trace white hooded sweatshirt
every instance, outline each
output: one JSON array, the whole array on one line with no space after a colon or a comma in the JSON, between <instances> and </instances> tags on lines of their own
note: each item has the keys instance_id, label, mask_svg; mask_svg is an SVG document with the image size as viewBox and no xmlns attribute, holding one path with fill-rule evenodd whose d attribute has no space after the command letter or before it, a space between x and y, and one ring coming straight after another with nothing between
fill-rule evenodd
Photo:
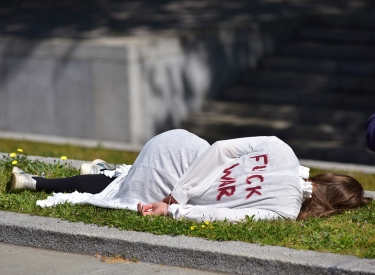
<instances>
[{"instance_id":1,"label":"white hooded sweatshirt","mask_svg":"<svg viewBox=\"0 0 375 275\"><path fill-rule=\"evenodd\" d=\"M184 130L172 130L156 136L147 143L132 166L124 166L118 169L119 175L108 187L98 194L81 194L76 192L72 194L55 194L46 200L38 201L37 204L44 207L66 202L74 203L86 203L102 207L136 210L137 202L148 203L161 200L170 193L180 203L169 205L167 214L176 219L184 218L194 220L199 222L205 220L226 220L232 222L237 222L248 216L252 216L256 219L271 219L279 217L296 219L304 199L311 195L311 184L305 182L302 178L309 178L308 168L300 166L298 160L293 151L286 143L275 137L253 137L219 141L210 146L206 141Z\"/></svg>"}]
</instances>

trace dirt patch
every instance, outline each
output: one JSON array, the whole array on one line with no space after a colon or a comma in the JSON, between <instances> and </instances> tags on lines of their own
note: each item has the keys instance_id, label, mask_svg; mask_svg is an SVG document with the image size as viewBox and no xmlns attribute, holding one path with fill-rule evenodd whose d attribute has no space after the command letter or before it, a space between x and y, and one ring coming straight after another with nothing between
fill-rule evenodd
<instances>
[{"instance_id":1,"label":"dirt patch","mask_svg":"<svg viewBox=\"0 0 375 275\"><path fill-rule=\"evenodd\" d=\"M117 255L109 257L108 256L104 256L97 254L94 256L99 259L100 259L101 262L110 263L128 263L126 262L136 263L140 261L135 258L131 259L129 259L124 256Z\"/></svg>"}]
</instances>

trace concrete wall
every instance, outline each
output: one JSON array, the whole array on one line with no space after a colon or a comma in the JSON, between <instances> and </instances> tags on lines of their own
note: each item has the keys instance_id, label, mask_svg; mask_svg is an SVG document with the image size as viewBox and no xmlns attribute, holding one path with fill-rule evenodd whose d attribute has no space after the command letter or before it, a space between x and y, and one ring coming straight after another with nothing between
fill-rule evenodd
<instances>
[{"instance_id":1,"label":"concrete wall","mask_svg":"<svg viewBox=\"0 0 375 275\"><path fill-rule=\"evenodd\" d=\"M231 81L238 71L244 68L254 66L261 55L272 48L269 38L260 32L258 26L249 26L245 28L225 28L180 34L165 34L157 36L76 40L51 39L45 40L26 40L7 38L0 38L0 131L39 134L56 136L119 142L140 145L156 134L166 130L178 127L181 119L200 109L204 99L215 95L221 86Z\"/></svg>"}]
</instances>

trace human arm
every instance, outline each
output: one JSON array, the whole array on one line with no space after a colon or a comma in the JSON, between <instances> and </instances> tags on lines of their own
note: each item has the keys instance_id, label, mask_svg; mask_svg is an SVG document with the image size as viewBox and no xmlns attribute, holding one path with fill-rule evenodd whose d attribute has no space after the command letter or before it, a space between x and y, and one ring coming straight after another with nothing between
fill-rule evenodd
<instances>
[{"instance_id":1,"label":"human arm","mask_svg":"<svg viewBox=\"0 0 375 275\"><path fill-rule=\"evenodd\" d=\"M232 209L228 208L217 208L202 206L185 205L183 206L177 204L173 204L168 207L168 215L176 219L184 218L189 220L193 220L197 222L218 220L223 221L225 220L229 222L239 222L247 217L246 216L252 217L256 220L267 219L276 219L281 217L280 215L273 211L261 209L253 208Z\"/></svg>"},{"instance_id":2,"label":"human arm","mask_svg":"<svg viewBox=\"0 0 375 275\"><path fill-rule=\"evenodd\" d=\"M173 198L180 204L184 206L191 197L197 196L201 196L206 190L210 188L215 181L221 174L230 160L250 153L257 150L264 142L269 137L250 137L246 138L242 138L229 140L219 141L215 143L198 158L180 179L176 185L172 193Z\"/></svg>"},{"instance_id":3,"label":"human arm","mask_svg":"<svg viewBox=\"0 0 375 275\"><path fill-rule=\"evenodd\" d=\"M281 217L276 212L262 209L250 208L237 209L223 208L215 208L203 206L199 206L187 205L181 206L177 204L169 205L163 202L155 202L150 204L144 205L140 203L137 204L138 213L143 216L152 215L161 216L165 216L167 215L175 219L185 218L191 220L198 222L205 221L210 221L217 220L231 222L239 222L247 216L252 217L256 220L265 219L275 219Z\"/></svg>"},{"instance_id":4,"label":"human arm","mask_svg":"<svg viewBox=\"0 0 375 275\"><path fill-rule=\"evenodd\" d=\"M367 133L366 137L367 139L367 146L371 151L375 151L375 114L374 114L368 119L367 126Z\"/></svg>"}]
</instances>

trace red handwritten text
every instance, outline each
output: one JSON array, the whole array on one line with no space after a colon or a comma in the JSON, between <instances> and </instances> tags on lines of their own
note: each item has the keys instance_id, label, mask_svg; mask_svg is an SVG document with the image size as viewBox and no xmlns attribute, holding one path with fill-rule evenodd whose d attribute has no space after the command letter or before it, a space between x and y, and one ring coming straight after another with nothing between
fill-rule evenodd
<instances>
[{"instance_id":1,"label":"red handwritten text","mask_svg":"<svg viewBox=\"0 0 375 275\"><path fill-rule=\"evenodd\" d=\"M216 199L219 201L224 195L229 197L233 195L235 193L236 187L234 184L236 181L236 179L231 177L230 176L232 172L231 170L235 167L239 165L239 163L238 163L229 167L224 170L224 174L221 178L221 183L218 188L219 194L218 194Z\"/></svg>"},{"instance_id":2,"label":"red handwritten text","mask_svg":"<svg viewBox=\"0 0 375 275\"><path fill-rule=\"evenodd\" d=\"M234 168L240 164L238 163L227 168L223 170L223 175L220 179L220 184L218 190L217 201L220 201L223 196L229 197L233 196L236 190L236 179L231 176L233 168ZM264 181L264 177L260 174L255 174L247 177L246 179L246 183L252 186L245 189L248 193L245 199L248 199L255 194L260 196L262 195L261 191L262 187L258 185ZM251 171L262 172L266 171L267 166L268 162L268 156L265 154L252 157L258 164L251 169Z\"/></svg>"},{"instance_id":3,"label":"red handwritten text","mask_svg":"<svg viewBox=\"0 0 375 275\"><path fill-rule=\"evenodd\" d=\"M267 168L268 161L268 157L265 153L264 155L262 155L251 157L249 158L254 158L257 162L263 161L262 165L257 166L253 167L252 171L265 171L266 167ZM253 194L262 195L260 191L257 190L261 190L261 186L258 185L258 186L246 188L245 190L249 192L247 196L246 195L246 199L249 199ZM259 179L259 182L263 182L264 180L263 176L261 175L255 174L257 175L252 175L248 177L247 176L246 183L249 184L249 185L253 183L252 179L255 178Z\"/></svg>"}]
</instances>

